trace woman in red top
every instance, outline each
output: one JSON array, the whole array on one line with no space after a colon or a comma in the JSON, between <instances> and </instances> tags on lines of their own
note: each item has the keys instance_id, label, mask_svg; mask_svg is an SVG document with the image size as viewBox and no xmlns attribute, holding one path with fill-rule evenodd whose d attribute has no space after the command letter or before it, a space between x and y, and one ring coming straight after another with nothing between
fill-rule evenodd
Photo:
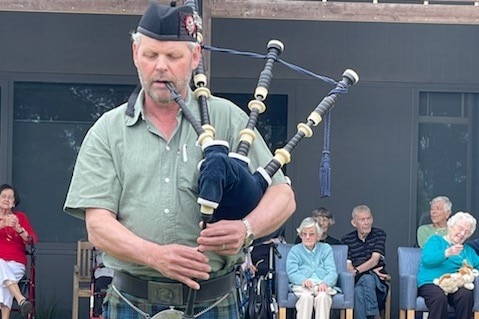
<instances>
[{"instance_id":1,"label":"woman in red top","mask_svg":"<svg viewBox=\"0 0 479 319\"><path fill-rule=\"evenodd\" d=\"M25 253L26 249L25 245L32 241L36 243L37 237L30 224L26 215L22 212L12 210L20 201L18 194L13 187L7 184L0 185L0 308L2 315L2 319L8 319L10 315L13 298L15 298L23 315L27 314L32 310L33 304L23 296L19 288L18 283L24 274L27 261Z\"/></svg>"}]
</instances>

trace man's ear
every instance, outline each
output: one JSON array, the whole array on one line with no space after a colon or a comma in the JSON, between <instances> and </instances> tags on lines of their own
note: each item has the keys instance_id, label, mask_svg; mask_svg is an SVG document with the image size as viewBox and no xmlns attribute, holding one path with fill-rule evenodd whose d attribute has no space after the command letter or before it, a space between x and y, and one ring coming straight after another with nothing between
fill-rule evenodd
<instances>
[{"instance_id":1,"label":"man's ear","mask_svg":"<svg viewBox=\"0 0 479 319\"><path fill-rule=\"evenodd\" d=\"M357 225L355 220L353 219L352 218L351 223L354 228L357 228Z\"/></svg>"},{"instance_id":2,"label":"man's ear","mask_svg":"<svg viewBox=\"0 0 479 319\"><path fill-rule=\"evenodd\" d=\"M196 69L198 66L200 62L202 51L201 52L201 47L199 44L197 47L196 45L193 51L193 69Z\"/></svg>"}]
</instances>

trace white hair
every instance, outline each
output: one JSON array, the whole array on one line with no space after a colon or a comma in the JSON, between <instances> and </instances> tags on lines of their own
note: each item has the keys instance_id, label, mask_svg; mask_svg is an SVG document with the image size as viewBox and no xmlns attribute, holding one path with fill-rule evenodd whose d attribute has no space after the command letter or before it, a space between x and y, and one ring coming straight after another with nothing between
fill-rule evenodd
<instances>
[{"instance_id":1,"label":"white hair","mask_svg":"<svg viewBox=\"0 0 479 319\"><path fill-rule=\"evenodd\" d=\"M372 217L372 212L370 208L366 205L357 205L359 206L355 206L352 211L352 219L356 219L355 218L359 212L369 212L371 215Z\"/></svg>"},{"instance_id":2,"label":"white hair","mask_svg":"<svg viewBox=\"0 0 479 319\"><path fill-rule=\"evenodd\" d=\"M298 234L299 236L305 228L315 227L316 231L318 235L318 239L323 233L323 231L321 227L316 220L312 217L308 217L304 219L303 220L300 225L296 230Z\"/></svg>"},{"instance_id":3,"label":"white hair","mask_svg":"<svg viewBox=\"0 0 479 319\"><path fill-rule=\"evenodd\" d=\"M477 221L476 220L470 213L464 212L458 212L448 219L447 224L448 228L449 228L455 225L459 222L462 221L466 221L471 227L471 235L473 234L476 228Z\"/></svg>"},{"instance_id":4,"label":"white hair","mask_svg":"<svg viewBox=\"0 0 479 319\"><path fill-rule=\"evenodd\" d=\"M143 34L135 31L131 33L131 40L135 43L139 45L141 42L142 35L143 36L144 36ZM193 52L196 47L200 45L198 42L184 41L182 41L187 43L189 49Z\"/></svg>"},{"instance_id":5,"label":"white hair","mask_svg":"<svg viewBox=\"0 0 479 319\"><path fill-rule=\"evenodd\" d=\"M432 205L441 202L443 203L443 208L447 213L451 214L452 208L452 203L448 197L444 196L437 196L430 201L430 205Z\"/></svg>"}]
</instances>

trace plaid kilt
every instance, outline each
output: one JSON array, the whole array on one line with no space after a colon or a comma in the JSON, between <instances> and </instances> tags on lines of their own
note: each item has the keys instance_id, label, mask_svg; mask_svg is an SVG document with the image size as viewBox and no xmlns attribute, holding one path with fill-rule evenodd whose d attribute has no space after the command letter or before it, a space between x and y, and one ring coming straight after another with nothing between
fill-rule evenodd
<instances>
[{"instance_id":1,"label":"plaid kilt","mask_svg":"<svg viewBox=\"0 0 479 319\"><path fill-rule=\"evenodd\" d=\"M129 305L109 286L103 305L103 319L137 319L152 318L156 313L171 308L168 306L148 303L148 300L134 297L134 296L122 292L122 295L138 308L149 315L149 317L147 317L137 311ZM220 318L239 319L239 315L237 301L236 291L234 288L226 299L205 313L195 318L200 319L216 319ZM203 302L195 304L194 311L195 315L212 305L216 301L222 297L207 302ZM182 307L174 307L175 310L185 311L186 305Z\"/></svg>"}]
</instances>

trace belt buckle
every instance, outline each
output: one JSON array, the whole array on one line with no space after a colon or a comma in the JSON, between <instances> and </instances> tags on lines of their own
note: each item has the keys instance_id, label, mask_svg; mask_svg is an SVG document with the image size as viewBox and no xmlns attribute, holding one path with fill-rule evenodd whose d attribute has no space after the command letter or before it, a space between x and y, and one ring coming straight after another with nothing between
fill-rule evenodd
<instances>
[{"instance_id":1,"label":"belt buckle","mask_svg":"<svg viewBox=\"0 0 479 319\"><path fill-rule=\"evenodd\" d=\"M165 310L155 314L151 319L182 319L184 313L178 310L172 309L173 308Z\"/></svg>"},{"instance_id":2,"label":"belt buckle","mask_svg":"<svg viewBox=\"0 0 479 319\"><path fill-rule=\"evenodd\" d=\"M163 283L152 281L148 281L148 300L152 303L156 303L173 306L179 306L183 305L184 298L183 297L183 291L181 283Z\"/></svg>"}]
</instances>

